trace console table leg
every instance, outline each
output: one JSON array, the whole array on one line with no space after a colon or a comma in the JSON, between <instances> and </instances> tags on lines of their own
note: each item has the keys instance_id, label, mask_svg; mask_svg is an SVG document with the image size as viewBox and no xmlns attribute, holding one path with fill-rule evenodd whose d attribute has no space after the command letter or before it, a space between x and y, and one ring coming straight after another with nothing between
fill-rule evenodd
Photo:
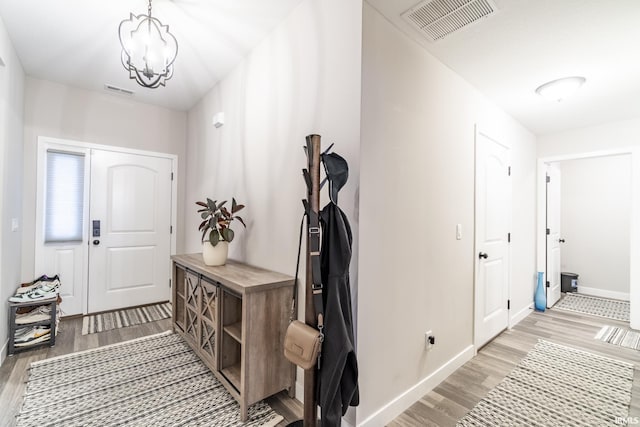
<instances>
[{"instance_id":1,"label":"console table leg","mask_svg":"<svg viewBox=\"0 0 640 427\"><path fill-rule=\"evenodd\" d=\"M247 405L245 402L241 402L240 405L240 418L242 422L243 422L247 421L248 415L248 410Z\"/></svg>"}]
</instances>

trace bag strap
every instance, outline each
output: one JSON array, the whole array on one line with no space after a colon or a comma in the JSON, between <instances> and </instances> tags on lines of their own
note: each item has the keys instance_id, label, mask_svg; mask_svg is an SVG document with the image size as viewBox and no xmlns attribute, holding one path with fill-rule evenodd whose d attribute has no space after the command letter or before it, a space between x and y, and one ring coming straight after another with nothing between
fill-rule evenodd
<instances>
[{"instance_id":1,"label":"bag strap","mask_svg":"<svg viewBox=\"0 0 640 427\"><path fill-rule=\"evenodd\" d=\"M312 277L312 288L313 298L318 324L318 328L322 335L324 324L323 283L322 285L320 254L320 227L318 214L307 208L306 215L308 219L309 247Z\"/></svg>"},{"instance_id":2,"label":"bag strap","mask_svg":"<svg viewBox=\"0 0 640 427\"><path fill-rule=\"evenodd\" d=\"M292 300L290 317L289 321L291 322L296 319L296 315L298 287L298 277L299 271L302 241L304 225L304 220L306 216L306 212L304 212L301 219L299 237L299 243L297 257L296 268L295 273L294 288Z\"/></svg>"}]
</instances>

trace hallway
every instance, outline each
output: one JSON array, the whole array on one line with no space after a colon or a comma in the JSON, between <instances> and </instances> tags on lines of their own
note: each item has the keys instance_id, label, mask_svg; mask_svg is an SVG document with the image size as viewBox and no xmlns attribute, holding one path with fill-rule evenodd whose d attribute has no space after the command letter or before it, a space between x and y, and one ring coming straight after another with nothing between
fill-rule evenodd
<instances>
[{"instance_id":1,"label":"hallway","mask_svg":"<svg viewBox=\"0 0 640 427\"><path fill-rule=\"evenodd\" d=\"M633 363L636 371L640 365L640 351L609 344L593 339L597 332L605 325L610 325L629 328L628 323L558 310L551 309L541 313L535 311L512 329L505 331L480 350L477 355L392 422L389 427L437 426L442 427L452 426L479 402L485 395L508 375L539 339L543 339L609 357ZM640 417L640 382L636 373L633 384L630 417Z\"/></svg>"}]
</instances>

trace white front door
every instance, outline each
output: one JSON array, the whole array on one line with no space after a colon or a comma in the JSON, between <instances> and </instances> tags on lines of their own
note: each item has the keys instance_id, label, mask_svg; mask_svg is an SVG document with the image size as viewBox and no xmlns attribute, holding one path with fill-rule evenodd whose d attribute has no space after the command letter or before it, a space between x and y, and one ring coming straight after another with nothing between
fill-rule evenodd
<instances>
[{"instance_id":1,"label":"white front door","mask_svg":"<svg viewBox=\"0 0 640 427\"><path fill-rule=\"evenodd\" d=\"M88 312L96 312L169 300L170 294L170 275L171 178L172 164L171 159L92 149L91 168L90 226Z\"/></svg>"},{"instance_id":2,"label":"white front door","mask_svg":"<svg viewBox=\"0 0 640 427\"><path fill-rule=\"evenodd\" d=\"M559 166L555 164L548 164L547 168L546 191L547 205L546 231L547 235L546 242L546 292L547 308L551 308L559 299L561 295L561 252L560 247L561 231L560 227L561 221L561 175Z\"/></svg>"},{"instance_id":3,"label":"white front door","mask_svg":"<svg viewBox=\"0 0 640 427\"><path fill-rule=\"evenodd\" d=\"M475 344L477 349L508 327L509 315L508 308L509 300L509 238L511 189L509 163L509 148L477 130L476 135L476 247L475 257L476 261L475 304Z\"/></svg>"},{"instance_id":4,"label":"white front door","mask_svg":"<svg viewBox=\"0 0 640 427\"><path fill-rule=\"evenodd\" d=\"M38 137L37 188L34 277L59 275L61 283L62 311L64 315L75 315L139 305L168 300L170 295L170 256L175 246L170 229L175 219L175 184L172 180L172 169L176 161L175 156L44 137ZM94 233L93 220L100 221L100 231Z\"/></svg>"}]
</instances>

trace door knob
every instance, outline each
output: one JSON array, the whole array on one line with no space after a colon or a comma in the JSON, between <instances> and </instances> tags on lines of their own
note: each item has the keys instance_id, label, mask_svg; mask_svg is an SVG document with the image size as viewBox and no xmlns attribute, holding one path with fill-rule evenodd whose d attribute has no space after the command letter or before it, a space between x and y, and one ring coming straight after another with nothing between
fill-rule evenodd
<instances>
[{"instance_id":1,"label":"door knob","mask_svg":"<svg viewBox=\"0 0 640 427\"><path fill-rule=\"evenodd\" d=\"M488 258L488 254L483 252L480 252L478 256L479 256L479 258L487 259Z\"/></svg>"},{"instance_id":2,"label":"door knob","mask_svg":"<svg viewBox=\"0 0 640 427\"><path fill-rule=\"evenodd\" d=\"M559 239L558 242L560 243L564 243L565 241L565 239Z\"/></svg>"},{"instance_id":3,"label":"door knob","mask_svg":"<svg viewBox=\"0 0 640 427\"><path fill-rule=\"evenodd\" d=\"M97 239L95 240L93 240L93 245L99 245L100 243L101 242Z\"/></svg>"}]
</instances>

